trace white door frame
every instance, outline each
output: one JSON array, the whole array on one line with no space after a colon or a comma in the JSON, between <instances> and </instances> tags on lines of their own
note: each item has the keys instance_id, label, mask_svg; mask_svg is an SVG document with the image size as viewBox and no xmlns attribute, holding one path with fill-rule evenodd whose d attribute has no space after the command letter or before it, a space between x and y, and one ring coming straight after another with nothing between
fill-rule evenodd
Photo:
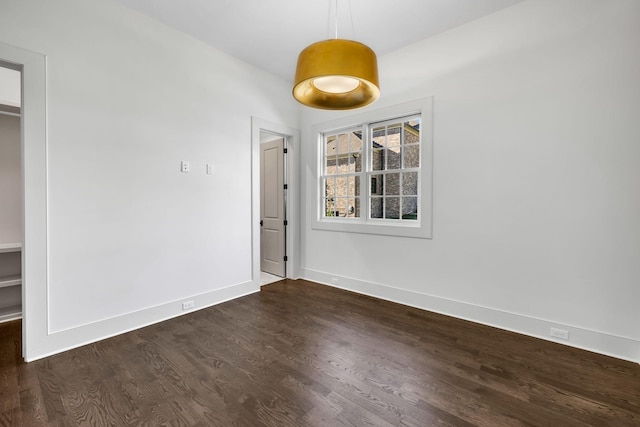
<instances>
[{"instance_id":1,"label":"white door frame","mask_svg":"<svg viewBox=\"0 0 640 427\"><path fill-rule=\"evenodd\" d=\"M260 239L261 247L261 271L273 274L282 277L286 277L287 253L286 243L287 227L286 209L287 203L286 199L288 190L286 179L286 173L287 143L285 137L266 132L261 132L261 141L260 150L261 154L260 171L261 181L260 210L261 235ZM271 163L267 167L267 154L266 149L271 153L276 152L276 166ZM277 217L267 215L266 204L277 206ZM273 243L273 233L276 229L278 237L276 241L276 253L270 252L274 249L273 245L265 245L268 240ZM276 198L266 198L267 189L272 191L275 184ZM267 247L271 247L271 251L266 251ZM271 179L266 179L268 172ZM272 236L269 240L266 236ZM276 176L270 175L272 172Z\"/></svg>"},{"instance_id":2,"label":"white door frame","mask_svg":"<svg viewBox=\"0 0 640 427\"><path fill-rule=\"evenodd\" d=\"M21 134L23 213L22 270L22 354L25 360L31 361L38 352L38 348L49 339L47 292L48 285L47 262L47 172L46 139L46 59L44 55L0 42L0 60L4 66L22 71Z\"/></svg>"},{"instance_id":3,"label":"white door frame","mask_svg":"<svg viewBox=\"0 0 640 427\"><path fill-rule=\"evenodd\" d=\"M284 125L270 122L253 116L251 123L252 131L252 213L251 217L252 241L252 280L259 289L260 283L260 139L260 133L265 132L285 137L285 146L288 150L285 161L285 181L288 186L287 192L286 213L288 224L286 232L286 250L287 254L286 277L295 279L300 277L300 162L300 133L298 129Z\"/></svg>"}]
</instances>

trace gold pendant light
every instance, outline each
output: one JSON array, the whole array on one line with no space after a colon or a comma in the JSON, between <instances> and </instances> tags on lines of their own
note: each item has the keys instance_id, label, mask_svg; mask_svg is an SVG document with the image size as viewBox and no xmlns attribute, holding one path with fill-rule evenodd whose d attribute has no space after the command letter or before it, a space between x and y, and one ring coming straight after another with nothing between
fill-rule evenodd
<instances>
[{"instance_id":1,"label":"gold pendant light","mask_svg":"<svg viewBox=\"0 0 640 427\"><path fill-rule=\"evenodd\" d=\"M296 100L303 104L313 108L336 110L343 110L363 107L377 100L380 95L376 56L372 49L359 42L337 38L337 0L336 1L336 38L315 43L304 49L299 55L294 83L293 94Z\"/></svg>"}]
</instances>

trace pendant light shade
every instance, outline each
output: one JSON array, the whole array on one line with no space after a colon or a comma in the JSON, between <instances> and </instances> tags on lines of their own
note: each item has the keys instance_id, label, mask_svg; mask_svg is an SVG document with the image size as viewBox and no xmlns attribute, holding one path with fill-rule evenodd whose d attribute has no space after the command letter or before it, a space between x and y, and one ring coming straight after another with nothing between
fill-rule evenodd
<instances>
[{"instance_id":1,"label":"pendant light shade","mask_svg":"<svg viewBox=\"0 0 640 427\"><path fill-rule=\"evenodd\" d=\"M332 39L312 44L303 50L299 55L295 77L293 95L300 103L314 108L336 110L343 110L363 107L377 100L380 94L378 78L377 59L373 50L361 43L354 41L342 39Z\"/></svg>"}]
</instances>

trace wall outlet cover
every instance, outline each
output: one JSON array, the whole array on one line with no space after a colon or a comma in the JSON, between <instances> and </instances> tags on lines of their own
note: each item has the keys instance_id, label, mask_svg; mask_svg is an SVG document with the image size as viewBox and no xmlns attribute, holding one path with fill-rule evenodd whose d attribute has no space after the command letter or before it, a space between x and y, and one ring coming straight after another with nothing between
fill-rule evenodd
<instances>
[{"instance_id":1,"label":"wall outlet cover","mask_svg":"<svg viewBox=\"0 0 640 427\"><path fill-rule=\"evenodd\" d=\"M551 328L550 331L550 336L553 337L566 340L569 340L569 332L566 330L564 330L556 328Z\"/></svg>"}]
</instances>

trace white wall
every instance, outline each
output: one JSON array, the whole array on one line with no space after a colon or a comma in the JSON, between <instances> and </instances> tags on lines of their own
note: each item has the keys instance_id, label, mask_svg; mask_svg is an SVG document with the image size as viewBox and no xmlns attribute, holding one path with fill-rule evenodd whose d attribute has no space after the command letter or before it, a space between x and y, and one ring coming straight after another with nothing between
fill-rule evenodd
<instances>
[{"instance_id":1,"label":"white wall","mask_svg":"<svg viewBox=\"0 0 640 427\"><path fill-rule=\"evenodd\" d=\"M640 2L633 0L582 0L534 1L523 3L379 58L382 96L370 109L434 95L434 215L432 240L412 239L311 230L309 223L315 212L315 200L305 199L302 216L308 218L303 233L303 276L327 283L337 277L342 287L548 339L551 325L570 331L570 341L565 343L640 362L640 330L638 326L638 302L640 298L640 166L640 128L637 117L640 110ZM313 191L310 126L337 115L305 109L302 119L303 175L307 195Z\"/></svg>"},{"instance_id":2,"label":"white wall","mask_svg":"<svg viewBox=\"0 0 640 427\"><path fill-rule=\"evenodd\" d=\"M21 191L22 185L21 181L20 130L20 117L5 115L0 113L0 243L22 243L22 202Z\"/></svg>"},{"instance_id":3,"label":"white wall","mask_svg":"<svg viewBox=\"0 0 640 427\"><path fill-rule=\"evenodd\" d=\"M48 283L29 283L25 285L48 287L47 336L28 357L32 359L180 314L182 300L194 299L197 308L260 289L258 279L252 280L251 175L251 116L257 116L276 123L297 124L299 108L290 96L289 84L110 1L63 0L54 3L41 0L3 2L0 17L0 41L47 55ZM179 173L180 160L191 161L191 174ZM206 162L215 164L215 176L205 175Z\"/></svg>"}]
</instances>

